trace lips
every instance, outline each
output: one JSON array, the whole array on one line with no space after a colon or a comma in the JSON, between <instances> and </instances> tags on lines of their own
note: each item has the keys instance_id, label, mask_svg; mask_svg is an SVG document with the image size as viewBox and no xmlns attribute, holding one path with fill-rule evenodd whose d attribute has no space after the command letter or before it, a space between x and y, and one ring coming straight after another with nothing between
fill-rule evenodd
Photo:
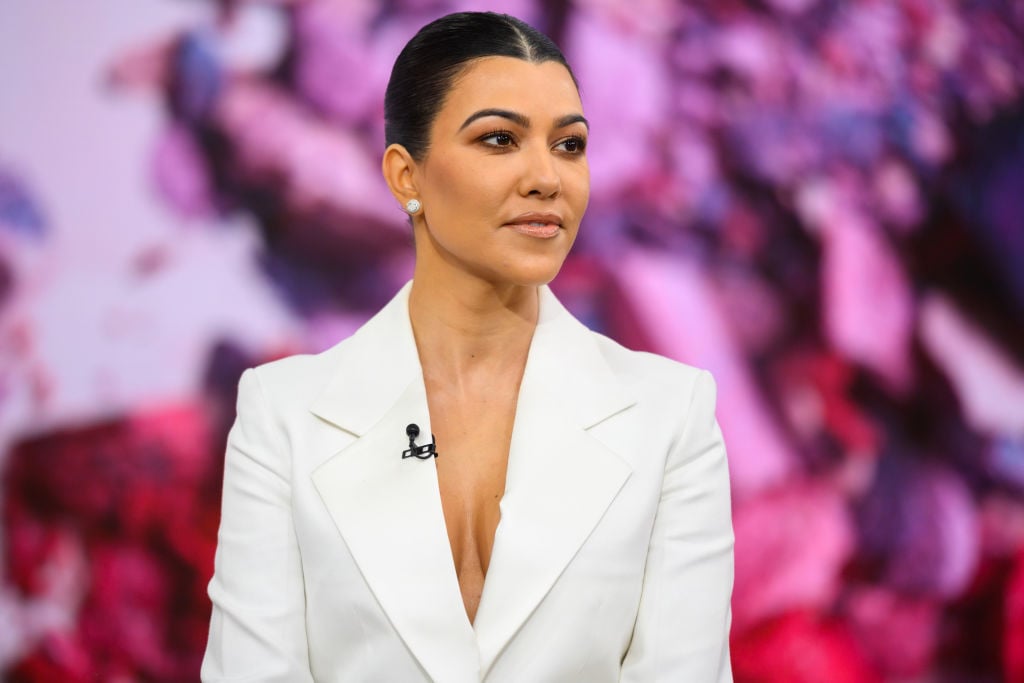
<instances>
[{"instance_id":1,"label":"lips","mask_svg":"<svg viewBox=\"0 0 1024 683\"><path fill-rule=\"evenodd\" d=\"M562 228L562 217L552 213L527 213L516 217L503 226L527 236L545 239L555 237Z\"/></svg>"}]
</instances>

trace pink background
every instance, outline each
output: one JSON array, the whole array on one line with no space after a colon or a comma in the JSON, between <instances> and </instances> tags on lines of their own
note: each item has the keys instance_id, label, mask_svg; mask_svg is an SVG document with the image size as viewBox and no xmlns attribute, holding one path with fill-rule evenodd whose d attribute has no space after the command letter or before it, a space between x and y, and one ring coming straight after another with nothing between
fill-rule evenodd
<instances>
[{"instance_id":1,"label":"pink background","mask_svg":"<svg viewBox=\"0 0 1024 683\"><path fill-rule=\"evenodd\" d=\"M397 290L412 271L408 226L379 176L383 91L394 57L420 25L450 10L500 8L552 34L576 69L591 130L592 201L579 242L553 288L581 320L625 343L710 369L719 383L719 414L730 452L737 545L732 647L737 682L1024 681L1024 7L1018 2L771 0L752 1L582 0L573 3L310 0L223 3L179 0L48 0L0 7L0 676L12 681L195 681L205 639L224 440L241 369L282 355L326 348L350 333Z\"/></svg>"}]
</instances>

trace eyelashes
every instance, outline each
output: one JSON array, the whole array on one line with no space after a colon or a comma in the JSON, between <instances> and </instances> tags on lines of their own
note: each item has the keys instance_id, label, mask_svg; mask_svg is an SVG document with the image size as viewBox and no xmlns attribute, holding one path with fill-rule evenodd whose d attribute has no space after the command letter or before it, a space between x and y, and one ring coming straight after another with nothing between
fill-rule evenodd
<instances>
[{"instance_id":1,"label":"eyelashes","mask_svg":"<svg viewBox=\"0 0 1024 683\"><path fill-rule=\"evenodd\" d=\"M564 151L574 154L580 154L585 151L587 144L587 140L582 136L574 135L566 138L559 142L557 146L561 147L565 147Z\"/></svg>"},{"instance_id":2,"label":"eyelashes","mask_svg":"<svg viewBox=\"0 0 1024 683\"><path fill-rule=\"evenodd\" d=\"M488 132L478 138L477 141L489 147L500 149L512 148L518 144L514 132L504 129L497 129ZM579 155L585 151L587 144L587 138L581 135L571 135L559 140L553 147L571 155Z\"/></svg>"},{"instance_id":3,"label":"eyelashes","mask_svg":"<svg viewBox=\"0 0 1024 683\"><path fill-rule=\"evenodd\" d=\"M494 147L509 147L513 145L515 141L514 135L509 130L492 130L479 138L478 141ZM487 142L492 139L495 142Z\"/></svg>"}]
</instances>

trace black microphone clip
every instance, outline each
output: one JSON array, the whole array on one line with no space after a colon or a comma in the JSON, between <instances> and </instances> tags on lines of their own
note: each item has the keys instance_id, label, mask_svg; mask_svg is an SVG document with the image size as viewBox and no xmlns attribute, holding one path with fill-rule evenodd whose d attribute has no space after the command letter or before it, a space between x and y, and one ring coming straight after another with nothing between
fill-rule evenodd
<instances>
[{"instance_id":1,"label":"black microphone clip","mask_svg":"<svg viewBox=\"0 0 1024 683\"><path fill-rule=\"evenodd\" d=\"M437 458L436 446L433 434L431 443L420 446L416 445L415 440L418 436L420 432L419 426L413 423L406 426L406 435L409 439L409 449L402 451L402 459L413 457L423 460L427 460L431 457Z\"/></svg>"}]
</instances>

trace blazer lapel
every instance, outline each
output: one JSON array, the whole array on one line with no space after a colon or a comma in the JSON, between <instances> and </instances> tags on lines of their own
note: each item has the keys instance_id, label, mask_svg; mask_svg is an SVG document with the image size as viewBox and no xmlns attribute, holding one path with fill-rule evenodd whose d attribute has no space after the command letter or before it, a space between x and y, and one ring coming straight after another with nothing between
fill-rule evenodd
<instances>
[{"instance_id":1,"label":"blazer lapel","mask_svg":"<svg viewBox=\"0 0 1024 683\"><path fill-rule=\"evenodd\" d=\"M598 523L631 472L627 463L588 433L587 429L628 408L635 402L608 367L598 349L593 334L568 313L546 287L541 290L540 318L533 338L520 391L500 520L481 600L474 625L484 675L537 606Z\"/></svg>"},{"instance_id":2,"label":"blazer lapel","mask_svg":"<svg viewBox=\"0 0 1024 683\"><path fill-rule=\"evenodd\" d=\"M367 583L402 639L430 677L440 681L479 681L479 651L461 599L442 510L434 460L401 459L401 452L408 447L405 426L414 422L421 428L420 445L431 438L429 414L419 361L408 317L408 284L385 308L338 349L339 364L331 382L312 408L315 415L359 437L313 472L313 482Z\"/></svg>"}]
</instances>

